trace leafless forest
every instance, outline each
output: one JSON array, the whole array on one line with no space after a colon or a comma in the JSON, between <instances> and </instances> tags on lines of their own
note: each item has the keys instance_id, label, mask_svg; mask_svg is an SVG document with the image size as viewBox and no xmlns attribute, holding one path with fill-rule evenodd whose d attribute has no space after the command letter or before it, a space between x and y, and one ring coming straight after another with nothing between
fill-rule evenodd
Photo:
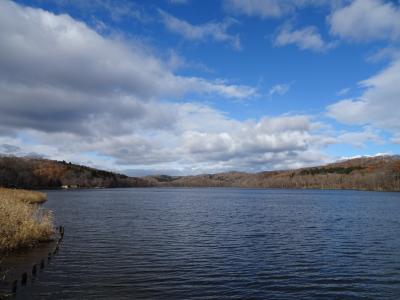
<instances>
[{"instance_id":1,"label":"leafless forest","mask_svg":"<svg viewBox=\"0 0 400 300\"><path fill-rule=\"evenodd\" d=\"M377 191L400 191L400 156L390 156L366 157L343 161L323 166L293 170L271 171L256 173L233 172L214 174L207 174L192 176L173 176L163 175L138 178L73 164L63 161L55 161L42 159L13 157L7 157L0 157L0 186L32 189L70 187L74 188L113 187L232 187L259 188L287 188L344 189L370 190Z\"/></svg>"},{"instance_id":2,"label":"leafless forest","mask_svg":"<svg viewBox=\"0 0 400 300\"><path fill-rule=\"evenodd\" d=\"M294 170L264 172L252 174L246 173L236 172L179 177L159 176L148 177L147 179L153 181L155 185L170 186L193 187L236 187L259 188L296 188L300 189L304 188L327 189L349 189L383 191L400 191L400 156L380 156L378 157L367 157L348 160L324 166Z\"/></svg>"}]
</instances>

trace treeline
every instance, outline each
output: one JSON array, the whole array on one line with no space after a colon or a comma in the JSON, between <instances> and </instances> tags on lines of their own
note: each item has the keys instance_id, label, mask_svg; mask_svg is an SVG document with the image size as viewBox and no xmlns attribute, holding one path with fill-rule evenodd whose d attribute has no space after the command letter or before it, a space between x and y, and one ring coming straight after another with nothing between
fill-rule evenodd
<instances>
[{"instance_id":1,"label":"treeline","mask_svg":"<svg viewBox=\"0 0 400 300\"><path fill-rule=\"evenodd\" d=\"M364 167L357 166L355 167L330 167L322 168L324 167L304 169L300 171L300 175L308 175L327 174L349 174L356 170L362 170L363 168Z\"/></svg>"},{"instance_id":2,"label":"treeline","mask_svg":"<svg viewBox=\"0 0 400 300\"><path fill-rule=\"evenodd\" d=\"M253 174L240 172L234 172L215 174L208 174L192 176L173 176L163 175L138 178L96 169L61 161L55 161L42 159L0 156L0 187L35 189L58 188L64 187L75 188L145 187L153 186L166 187L233 187L256 188L297 188L334 189L349 189L383 191L400 191L400 156L393 156L366 157L339 162L323 166L294 170L262 172Z\"/></svg>"},{"instance_id":3,"label":"treeline","mask_svg":"<svg viewBox=\"0 0 400 300\"><path fill-rule=\"evenodd\" d=\"M256 188L296 188L301 189L305 188L324 189L349 189L379 191L400 191L400 156L380 156L378 157L367 157L349 160L324 166L294 170L263 172L254 174L234 172L215 174L209 174L193 176L173 177L168 178L150 177L154 185L182 187L233 187Z\"/></svg>"},{"instance_id":4,"label":"treeline","mask_svg":"<svg viewBox=\"0 0 400 300\"><path fill-rule=\"evenodd\" d=\"M67 188L96 188L131 187L138 187L147 186L150 184L145 180L140 178L130 177L123 175L79 165L68 163L64 161L55 161L43 159L2 156L0 159L0 187L16 188L35 189L59 188L63 187Z\"/></svg>"}]
</instances>

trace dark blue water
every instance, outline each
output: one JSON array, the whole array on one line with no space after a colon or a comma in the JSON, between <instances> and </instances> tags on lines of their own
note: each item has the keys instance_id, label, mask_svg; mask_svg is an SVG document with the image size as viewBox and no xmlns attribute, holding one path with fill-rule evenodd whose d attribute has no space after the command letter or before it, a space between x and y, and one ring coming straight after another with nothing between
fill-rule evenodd
<instances>
[{"instance_id":1,"label":"dark blue water","mask_svg":"<svg viewBox=\"0 0 400 300\"><path fill-rule=\"evenodd\" d=\"M42 273L32 286L22 289L18 294L18 299L400 299L400 194L349 191L276 190L215 189L116 189L102 190L51 191L46 206L54 211L57 223L65 225L66 235L60 253Z\"/></svg>"}]
</instances>

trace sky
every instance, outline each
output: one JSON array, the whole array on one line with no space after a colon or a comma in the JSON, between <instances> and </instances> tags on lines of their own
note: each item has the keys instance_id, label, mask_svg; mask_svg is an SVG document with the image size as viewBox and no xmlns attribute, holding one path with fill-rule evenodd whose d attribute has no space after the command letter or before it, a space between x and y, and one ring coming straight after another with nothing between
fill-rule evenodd
<instances>
[{"instance_id":1,"label":"sky","mask_svg":"<svg viewBox=\"0 0 400 300\"><path fill-rule=\"evenodd\" d=\"M182 175L236 171L252 172L313 166L355 156L400 153L400 0L160 0L156 1L104 0L0 0L0 154L41 157L66 161L133 175L161 174Z\"/></svg>"}]
</instances>

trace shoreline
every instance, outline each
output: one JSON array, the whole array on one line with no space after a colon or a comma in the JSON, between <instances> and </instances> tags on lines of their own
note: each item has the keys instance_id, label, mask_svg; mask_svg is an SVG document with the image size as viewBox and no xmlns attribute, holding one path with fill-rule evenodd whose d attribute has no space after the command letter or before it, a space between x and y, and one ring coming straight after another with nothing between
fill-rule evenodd
<instances>
[{"instance_id":1,"label":"shoreline","mask_svg":"<svg viewBox=\"0 0 400 300\"><path fill-rule=\"evenodd\" d=\"M351 191L368 192L391 193L399 193L400 190L392 190L372 189L350 188L325 188L305 187L303 188L299 187L295 188L287 187L258 187L229 186L188 186L161 185L157 186L130 187L82 187L65 189L61 188L41 188L34 191L62 191L97 190L102 190L125 189L150 189L154 188L167 189L172 189L176 188L183 189L233 189L256 190L304 190L327 191Z\"/></svg>"}]
</instances>

